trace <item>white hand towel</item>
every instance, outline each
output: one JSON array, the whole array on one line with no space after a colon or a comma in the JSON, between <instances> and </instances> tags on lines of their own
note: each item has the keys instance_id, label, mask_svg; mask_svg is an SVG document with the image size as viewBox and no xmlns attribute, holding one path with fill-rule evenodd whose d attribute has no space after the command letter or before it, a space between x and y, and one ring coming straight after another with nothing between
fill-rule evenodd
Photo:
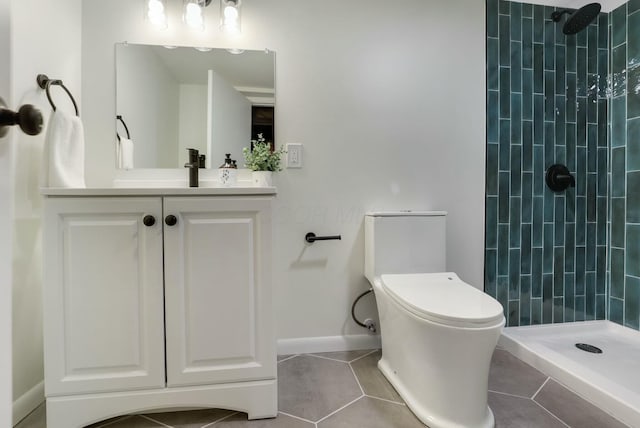
<instances>
[{"instance_id":1,"label":"white hand towel","mask_svg":"<svg viewBox=\"0 0 640 428\"><path fill-rule=\"evenodd\" d=\"M84 133L81 119L58 110L53 112L50 117L45 141L43 161L43 187L65 187L82 188L86 187L84 177Z\"/></svg>"},{"instance_id":2,"label":"white hand towel","mask_svg":"<svg viewBox=\"0 0 640 428\"><path fill-rule=\"evenodd\" d=\"M118 167L122 169L134 169L134 145L132 140L125 138L121 138L118 144L117 156L118 160Z\"/></svg>"}]
</instances>

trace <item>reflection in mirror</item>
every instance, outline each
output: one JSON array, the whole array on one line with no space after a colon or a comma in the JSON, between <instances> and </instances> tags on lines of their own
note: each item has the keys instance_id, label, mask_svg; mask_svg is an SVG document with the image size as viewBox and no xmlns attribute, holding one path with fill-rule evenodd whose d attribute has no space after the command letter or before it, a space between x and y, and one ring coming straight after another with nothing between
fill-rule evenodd
<instances>
[{"instance_id":1,"label":"reflection in mirror","mask_svg":"<svg viewBox=\"0 0 640 428\"><path fill-rule=\"evenodd\" d=\"M228 152L242 165L242 148L250 146L250 140L257 138L257 133L263 133L269 142L273 142L273 109L275 97L275 53L268 51L244 51L232 53L225 49L198 49L190 47L169 47L124 43L116 45L116 107L117 155L118 168L181 168L187 160L187 148L194 148L206 156L206 167L218 168Z\"/></svg>"}]
</instances>

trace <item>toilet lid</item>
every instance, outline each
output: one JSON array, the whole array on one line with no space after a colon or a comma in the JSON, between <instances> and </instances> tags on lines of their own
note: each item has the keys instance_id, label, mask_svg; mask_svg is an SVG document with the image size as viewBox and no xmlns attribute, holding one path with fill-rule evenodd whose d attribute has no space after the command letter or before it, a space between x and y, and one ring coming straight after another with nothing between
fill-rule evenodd
<instances>
[{"instance_id":1,"label":"toilet lid","mask_svg":"<svg viewBox=\"0 0 640 428\"><path fill-rule=\"evenodd\" d=\"M463 327L488 327L504 320L503 309L500 303L488 295L463 281L454 273L443 273L405 274L381 275L381 281L383 287L396 302L414 314L422 318L449 325Z\"/></svg>"}]
</instances>

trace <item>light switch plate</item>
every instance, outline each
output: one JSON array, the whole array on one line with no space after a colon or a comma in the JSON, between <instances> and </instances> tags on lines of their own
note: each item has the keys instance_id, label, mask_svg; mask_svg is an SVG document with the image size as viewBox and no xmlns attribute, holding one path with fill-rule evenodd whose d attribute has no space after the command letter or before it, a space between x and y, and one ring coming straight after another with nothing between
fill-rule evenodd
<instances>
[{"instance_id":1,"label":"light switch plate","mask_svg":"<svg viewBox=\"0 0 640 428\"><path fill-rule=\"evenodd\" d=\"M302 144L298 143L291 143L286 145L287 155L287 168L302 168Z\"/></svg>"}]
</instances>

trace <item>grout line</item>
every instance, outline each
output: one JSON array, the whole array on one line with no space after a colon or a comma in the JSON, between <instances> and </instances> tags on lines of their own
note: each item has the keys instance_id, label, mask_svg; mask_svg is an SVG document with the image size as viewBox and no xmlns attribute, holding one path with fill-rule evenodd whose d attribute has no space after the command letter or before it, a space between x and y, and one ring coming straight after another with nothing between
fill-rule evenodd
<instances>
[{"instance_id":1,"label":"grout line","mask_svg":"<svg viewBox=\"0 0 640 428\"><path fill-rule=\"evenodd\" d=\"M344 409L354 403L358 401L364 397L364 395L361 396L348 403L336 410L322 418L315 422L317 424L325 420Z\"/></svg>"},{"instance_id":2,"label":"grout line","mask_svg":"<svg viewBox=\"0 0 640 428\"><path fill-rule=\"evenodd\" d=\"M511 397L523 399L531 399L530 397L517 395L518 394L513 394L489 389L488 392Z\"/></svg>"},{"instance_id":3,"label":"grout line","mask_svg":"<svg viewBox=\"0 0 640 428\"><path fill-rule=\"evenodd\" d=\"M299 356L301 354L295 354L288 356L288 357L281 360L277 361L277 364L279 364L285 361L287 361L294 358Z\"/></svg>"},{"instance_id":4,"label":"grout line","mask_svg":"<svg viewBox=\"0 0 640 428\"><path fill-rule=\"evenodd\" d=\"M403 406L407 407L406 403L403 402L399 402L371 395L364 394L366 395L363 396L370 398L386 402Z\"/></svg>"},{"instance_id":5,"label":"grout line","mask_svg":"<svg viewBox=\"0 0 640 428\"><path fill-rule=\"evenodd\" d=\"M346 364L349 364L349 362L347 361L337 359L319 355L313 354L303 354L305 355L321 359L323 359L331 361L338 362Z\"/></svg>"},{"instance_id":6,"label":"grout line","mask_svg":"<svg viewBox=\"0 0 640 428\"><path fill-rule=\"evenodd\" d=\"M539 403L532 399L533 402L545 411L554 418L556 419L565 426L569 428L571 428L570 426L557 416L543 406Z\"/></svg>"},{"instance_id":7,"label":"grout line","mask_svg":"<svg viewBox=\"0 0 640 428\"><path fill-rule=\"evenodd\" d=\"M211 427L215 424L233 416L240 413L241 412L233 412L217 420L203 426L200 428L207 428Z\"/></svg>"},{"instance_id":8,"label":"grout line","mask_svg":"<svg viewBox=\"0 0 640 428\"><path fill-rule=\"evenodd\" d=\"M355 371L352 366L351 363L348 363L348 365L357 383L362 394L362 395L366 395L363 388Z\"/></svg>"},{"instance_id":9,"label":"grout line","mask_svg":"<svg viewBox=\"0 0 640 428\"><path fill-rule=\"evenodd\" d=\"M136 415L138 416L148 420L156 423L164 427L169 428L175 428L173 427L165 424L152 418L145 415Z\"/></svg>"},{"instance_id":10,"label":"grout line","mask_svg":"<svg viewBox=\"0 0 640 428\"><path fill-rule=\"evenodd\" d=\"M547 377L547 378L543 383L533 395L534 396L530 397L533 401L535 398L543 388L548 382L550 379L551 381L551 377Z\"/></svg>"},{"instance_id":11,"label":"grout line","mask_svg":"<svg viewBox=\"0 0 640 428\"><path fill-rule=\"evenodd\" d=\"M351 363L352 363L364 358L370 355L379 351L381 350L379 349L374 349L348 362Z\"/></svg>"},{"instance_id":12,"label":"grout line","mask_svg":"<svg viewBox=\"0 0 640 428\"><path fill-rule=\"evenodd\" d=\"M312 421L295 415L280 411L278 413L282 414L289 417L302 421L316 425L315 424L317 423Z\"/></svg>"}]
</instances>

